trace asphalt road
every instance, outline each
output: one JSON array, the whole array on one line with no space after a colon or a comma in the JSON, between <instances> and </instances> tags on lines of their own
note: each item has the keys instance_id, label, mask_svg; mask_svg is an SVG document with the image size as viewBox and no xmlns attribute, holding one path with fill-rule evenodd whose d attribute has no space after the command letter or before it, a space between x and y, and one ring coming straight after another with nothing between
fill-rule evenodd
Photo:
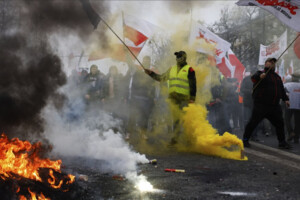
<instances>
[{"instance_id":1,"label":"asphalt road","mask_svg":"<svg viewBox=\"0 0 300 200\"><path fill-rule=\"evenodd\" d=\"M253 142L254 144L257 143L269 147L277 149L278 147L278 142L277 137L275 133L272 133L268 136L263 135L265 134L259 133L257 137L257 138L259 141L250 141L251 145ZM299 155L300 155L300 144L294 144L292 140L291 142L289 142L292 146L293 148L289 150L282 150L284 151L292 153ZM240 139L242 139L243 133L243 131L238 129L233 131L233 134L237 135Z\"/></svg>"},{"instance_id":2,"label":"asphalt road","mask_svg":"<svg viewBox=\"0 0 300 200\"><path fill-rule=\"evenodd\" d=\"M141 192L136 189L133 183L125 179L116 179L114 174L103 174L92 169L72 167L76 172L85 174L89 177L89 181L77 180L77 187L82 191L75 199L87 199L91 200L106 199L168 199L172 200L179 199L219 199L272 199L276 200L287 199L300 199L299 186L300 188L300 167L300 157L290 157L271 150L265 150L255 146L253 149L246 149L246 154L250 160L242 161L231 160L197 154L187 153L170 152L163 155L154 155L148 156L148 159L157 159L157 165L147 164L139 165L139 174L144 174L155 189L153 192ZM184 169L186 173L165 172L165 168L180 169ZM291 161L295 166L289 164L287 161Z\"/></svg>"}]
</instances>

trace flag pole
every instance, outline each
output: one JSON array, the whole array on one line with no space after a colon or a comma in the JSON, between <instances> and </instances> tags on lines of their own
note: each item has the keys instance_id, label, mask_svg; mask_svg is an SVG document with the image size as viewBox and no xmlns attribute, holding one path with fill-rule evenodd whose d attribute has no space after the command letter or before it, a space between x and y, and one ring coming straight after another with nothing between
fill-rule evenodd
<instances>
[{"instance_id":1,"label":"flag pole","mask_svg":"<svg viewBox=\"0 0 300 200\"><path fill-rule=\"evenodd\" d=\"M300 35L299 33L296 37L289 45L278 58L276 62L280 59L283 55L291 46L299 37ZM253 94L254 91L263 79L260 79L257 84L253 87L252 92ZM271 69L271 67L267 70L266 75L267 75Z\"/></svg>"},{"instance_id":2,"label":"flag pole","mask_svg":"<svg viewBox=\"0 0 300 200\"><path fill-rule=\"evenodd\" d=\"M285 50L278 58L277 60L279 60L281 57L290 47L298 38L300 35L299 33L296 37Z\"/></svg>"},{"instance_id":3,"label":"flag pole","mask_svg":"<svg viewBox=\"0 0 300 200\"><path fill-rule=\"evenodd\" d=\"M101 20L112 32L121 42L127 49L138 62L143 69L145 70L145 68L142 64L130 49L125 43L118 35L106 22L107 21L102 20L104 19L100 17Z\"/></svg>"}]
</instances>

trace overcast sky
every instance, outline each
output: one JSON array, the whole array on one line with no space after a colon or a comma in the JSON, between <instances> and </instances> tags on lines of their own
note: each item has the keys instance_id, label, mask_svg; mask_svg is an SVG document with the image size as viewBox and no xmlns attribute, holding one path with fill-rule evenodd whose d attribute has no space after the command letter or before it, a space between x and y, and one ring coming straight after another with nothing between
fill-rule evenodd
<instances>
[{"instance_id":1,"label":"overcast sky","mask_svg":"<svg viewBox=\"0 0 300 200\"><path fill-rule=\"evenodd\" d=\"M117 13L121 11L132 15L139 16L143 19L151 22L157 25L171 24L189 19L192 17L195 20L199 20L203 21L207 24L211 24L220 18L220 10L226 6L234 6L236 1L232 0L214 1L213 0L209 1L165 1L160 1L110 1L111 9L111 13Z\"/></svg>"}]
</instances>

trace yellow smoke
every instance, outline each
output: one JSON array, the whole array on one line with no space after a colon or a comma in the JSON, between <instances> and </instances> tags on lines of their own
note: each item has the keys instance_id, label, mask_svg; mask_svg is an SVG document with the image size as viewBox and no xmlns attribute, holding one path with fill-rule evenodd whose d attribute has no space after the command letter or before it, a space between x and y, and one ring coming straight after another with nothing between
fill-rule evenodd
<instances>
[{"instance_id":1,"label":"yellow smoke","mask_svg":"<svg viewBox=\"0 0 300 200\"><path fill-rule=\"evenodd\" d=\"M242 157L242 152L244 148L241 140L235 135L226 132L222 135L218 134L216 129L213 128L206 118L207 114L207 110L204 106L197 104L191 104L183 109L184 113L182 119L184 130L184 134L181 139L181 143L179 143L178 148L179 151L185 151L201 153L207 155L218 156L223 158L239 160L247 160L247 157Z\"/></svg>"}]
</instances>

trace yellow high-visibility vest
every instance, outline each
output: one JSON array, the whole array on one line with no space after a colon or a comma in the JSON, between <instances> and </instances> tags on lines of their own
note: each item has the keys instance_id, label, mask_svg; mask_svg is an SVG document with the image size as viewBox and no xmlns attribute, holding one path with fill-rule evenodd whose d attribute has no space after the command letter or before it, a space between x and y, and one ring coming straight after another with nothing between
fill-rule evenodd
<instances>
[{"instance_id":1,"label":"yellow high-visibility vest","mask_svg":"<svg viewBox=\"0 0 300 200\"><path fill-rule=\"evenodd\" d=\"M170 71L169 78L169 93L173 93L174 92L185 95L189 96L190 94L190 89L189 85L188 74L190 66L189 65L185 65L185 66L181 68L179 72L177 74L177 66L173 66Z\"/></svg>"}]
</instances>

